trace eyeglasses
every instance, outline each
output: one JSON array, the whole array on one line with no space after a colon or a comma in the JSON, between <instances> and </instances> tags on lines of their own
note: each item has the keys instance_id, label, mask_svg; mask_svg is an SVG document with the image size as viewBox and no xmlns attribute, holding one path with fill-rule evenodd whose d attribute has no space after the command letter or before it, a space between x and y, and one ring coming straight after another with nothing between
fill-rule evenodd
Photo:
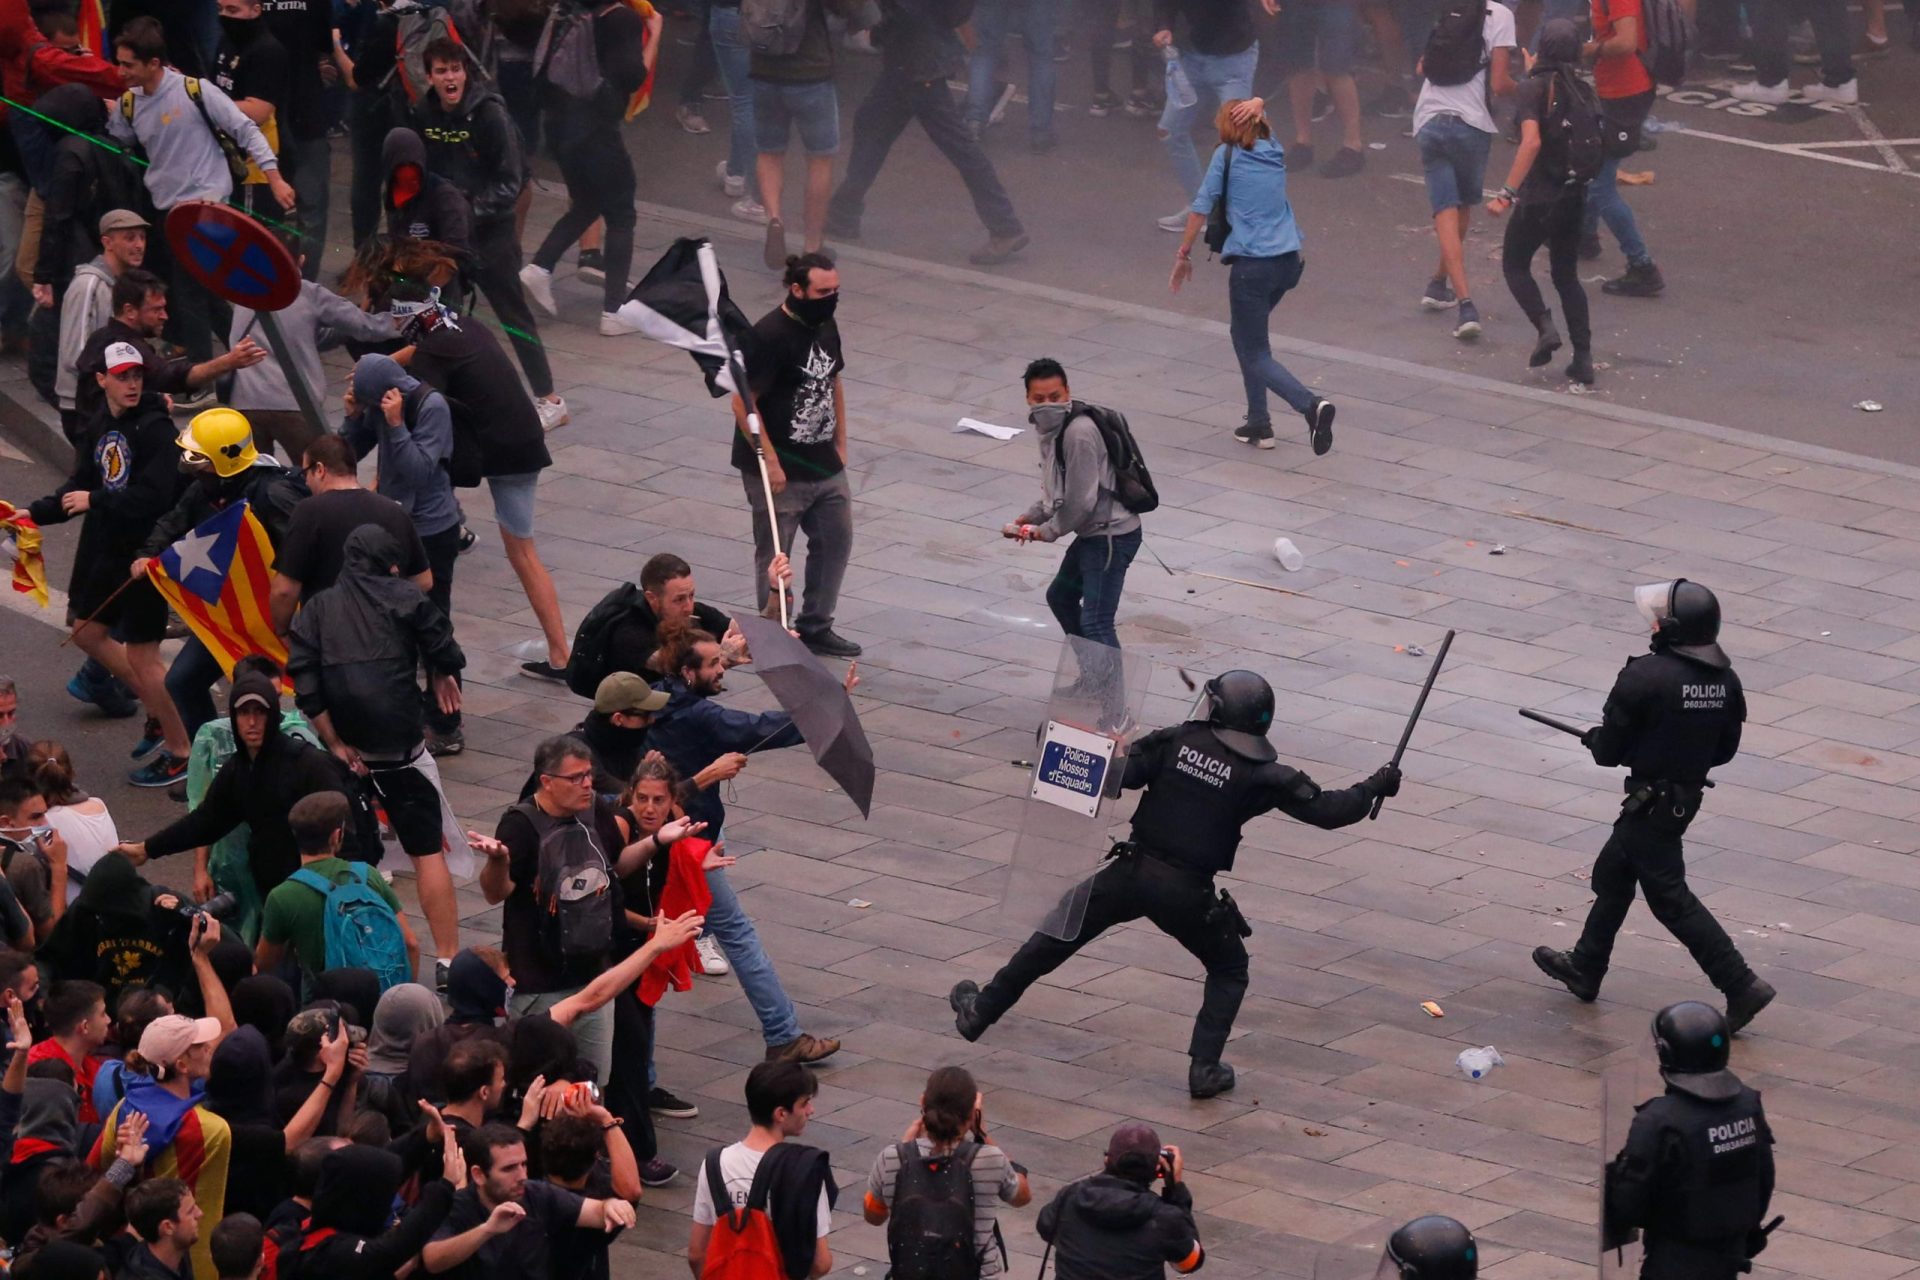
<instances>
[{"instance_id":1,"label":"eyeglasses","mask_svg":"<svg viewBox=\"0 0 1920 1280\"><path fill-rule=\"evenodd\" d=\"M544 776L567 782L579 786L590 784L593 778L593 770L589 768L578 772L565 774L545 774Z\"/></svg>"}]
</instances>

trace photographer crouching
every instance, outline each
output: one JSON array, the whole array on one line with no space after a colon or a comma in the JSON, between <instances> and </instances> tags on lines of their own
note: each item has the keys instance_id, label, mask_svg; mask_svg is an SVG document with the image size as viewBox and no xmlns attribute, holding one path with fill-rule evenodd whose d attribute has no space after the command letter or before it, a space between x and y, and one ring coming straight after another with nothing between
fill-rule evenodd
<instances>
[{"instance_id":1,"label":"photographer crouching","mask_svg":"<svg viewBox=\"0 0 1920 1280\"><path fill-rule=\"evenodd\" d=\"M1169 1263L1180 1275L1194 1272L1206 1261L1192 1215L1192 1195L1182 1180L1184 1166L1178 1147L1162 1147L1156 1131L1142 1122L1122 1124L1110 1137L1102 1173L1065 1185L1039 1215L1036 1230L1055 1255L1055 1280L1161 1280ZM1156 1180L1164 1183L1157 1196L1152 1189Z\"/></svg>"}]
</instances>

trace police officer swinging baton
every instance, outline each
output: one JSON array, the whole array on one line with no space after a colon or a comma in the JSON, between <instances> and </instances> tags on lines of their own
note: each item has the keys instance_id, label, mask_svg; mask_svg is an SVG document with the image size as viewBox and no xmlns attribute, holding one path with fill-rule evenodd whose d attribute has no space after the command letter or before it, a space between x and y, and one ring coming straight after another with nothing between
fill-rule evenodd
<instances>
[{"instance_id":1,"label":"police officer swinging baton","mask_svg":"<svg viewBox=\"0 0 1920 1280\"><path fill-rule=\"evenodd\" d=\"M1432 666L1390 762L1392 767L1398 767L1455 636L1455 631L1450 629L1446 633L1436 654ZM1369 815L1369 820L1377 820L1385 798L1377 795Z\"/></svg>"},{"instance_id":2,"label":"police officer swinging baton","mask_svg":"<svg viewBox=\"0 0 1920 1280\"><path fill-rule=\"evenodd\" d=\"M1583 738L1587 731L1579 727L1530 709L1522 708L1517 712L1523 717L1570 735Z\"/></svg>"}]
</instances>

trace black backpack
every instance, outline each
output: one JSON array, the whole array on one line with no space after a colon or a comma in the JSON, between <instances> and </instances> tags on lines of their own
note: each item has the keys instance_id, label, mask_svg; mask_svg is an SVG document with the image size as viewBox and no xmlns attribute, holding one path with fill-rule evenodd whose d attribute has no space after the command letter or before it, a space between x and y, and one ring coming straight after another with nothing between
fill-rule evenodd
<instances>
[{"instance_id":1,"label":"black backpack","mask_svg":"<svg viewBox=\"0 0 1920 1280\"><path fill-rule=\"evenodd\" d=\"M1647 36L1647 46L1639 55L1646 69L1657 84L1679 87L1684 83L1692 52L1694 25L1677 0L1642 0L1642 16Z\"/></svg>"},{"instance_id":2,"label":"black backpack","mask_svg":"<svg viewBox=\"0 0 1920 1280\"><path fill-rule=\"evenodd\" d=\"M1592 86L1568 68L1558 68L1546 73L1549 77L1542 113L1541 131L1542 141L1538 162L1548 176L1561 185L1584 185L1598 175L1604 156L1602 119L1599 101Z\"/></svg>"},{"instance_id":3,"label":"black backpack","mask_svg":"<svg viewBox=\"0 0 1920 1280\"><path fill-rule=\"evenodd\" d=\"M586 615L576 633L567 670L567 684L572 693L593 699L601 681L611 672L608 651L613 629L631 613L644 605L643 590L633 582L621 583L599 601Z\"/></svg>"},{"instance_id":4,"label":"black backpack","mask_svg":"<svg viewBox=\"0 0 1920 1280\"><path fill-rule=\"evenodd\" d=\"M1488 0L1450 0L1437 16L1424 51L1421 66L1424 78L1436 86L1454 86L1467 84L1488 65L1484 52L1484 29L1488 13Z\"/></svg>"},{"instance_id":5,"label":"black backpack","mask_svg":"<svg viewBox=\"0 0 1920 1280\"><path fill-rule=\"evenodd\" d=\"M556 819L531 800L513 806L531 825L538 839L537 870L532 890L541 918L539 927L549 955L564 965L603 960L612 943L614 922L613 863L600 846L592 826L594 812Z\"/></svg>"},{"instance_id":6,"label":"black backpack","mask_svg":"<svg viewBox=\"0 0 1920 1280\"><path fill-rule=\"evenodd\" d=\"M1138 515L1154 511L1160 503L1157 490L1127 421L1121 413L1102 406L1083 404L1078 409L1092 420L1099 432L1116 474L1114 497L1128 512Z\"/></svg>"},{"instance_id":7,"label":"black backpack","mask_svg":"<svg viewBox=\"0 0 1920 1280\"><path fill-rule=\"evenodd\" d=\"M890 1280L977 1280L983 1265L974 1235L975 1210L972 1167L980 1146L972 1141L961 1142L951 1153L935 1156L922 1155L917 1141L905 1141L896 1147L900 1165L891 1200L887 1231Z\"/></svg>"}]
</instances>

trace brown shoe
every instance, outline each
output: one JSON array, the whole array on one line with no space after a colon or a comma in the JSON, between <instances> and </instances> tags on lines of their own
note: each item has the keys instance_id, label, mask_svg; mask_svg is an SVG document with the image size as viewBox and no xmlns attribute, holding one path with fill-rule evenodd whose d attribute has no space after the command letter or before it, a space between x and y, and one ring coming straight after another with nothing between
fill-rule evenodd
<instances>
[{"instance_id":1,"label":"brown shoe","mask_svg":"<svg viewBox=\"0 0 1920 1280\"><path fill-rule=\"evenodd\" d=\"M815 1063L829 1057L841 1048L840 1040L833 1038L821 1038L803 1033L796 1039L784 1045L770 1046L766 1053L766 1061L794 1062L805 1064Z\"/></svg>"}]
</instances>

